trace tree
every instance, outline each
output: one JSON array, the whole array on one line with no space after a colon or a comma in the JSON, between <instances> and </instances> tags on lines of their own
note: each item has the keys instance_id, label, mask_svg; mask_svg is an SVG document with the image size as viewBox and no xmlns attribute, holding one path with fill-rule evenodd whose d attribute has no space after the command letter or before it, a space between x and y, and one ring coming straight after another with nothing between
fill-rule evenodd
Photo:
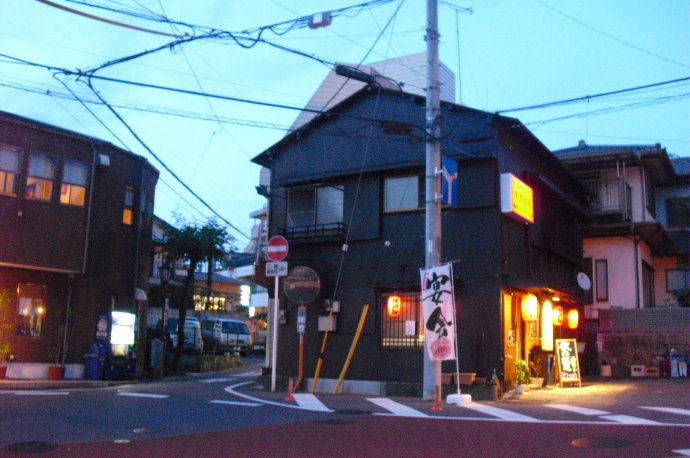
<instances>
[{"instance_id":1,"label":"tree","mask_svg":"<svg viewBox=\"0 0 690 458\"><path fill-rule=\"evenodd\" d=\"M230 251L233 238L227 231L226 227L221 225L216 219L210 219L203 224L196 222L187 222L181 217L176 220L178 228L172 228L166 229L166 244L165 248L167 255L174 260L181 259L187 263L187 274L183 281L183 290L177 306L179 311L178 326L178 340L172 367L176 368L181 356L184 343L184 324L186 316L186 300L194 283L194 274L199 263L206 261L211 264L214 259L219 259L227 255Z\"/></svg>"}]
</instances>

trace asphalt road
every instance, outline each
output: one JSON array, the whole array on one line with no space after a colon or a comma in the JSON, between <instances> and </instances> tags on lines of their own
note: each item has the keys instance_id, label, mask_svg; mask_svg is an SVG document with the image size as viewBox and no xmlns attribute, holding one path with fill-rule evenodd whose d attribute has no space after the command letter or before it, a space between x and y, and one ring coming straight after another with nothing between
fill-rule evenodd
<instances>
[{"instance_id":1,"label":"asphalt road","mask_svg":"<svg viewBox=\"0 0 690 458\"><path fill-rule=\"evenodd\" d=\"M261 361L255 360L256 365L220 373L171 378L162 382L122 385L110 388L0 391L0 456L21 456L39 452L46 456L427 456L434 454L508 456L690 456L690 379L586 380L583 388L554 388L531 391L518 397L506 396L503 400L459 406L440 404L441 410L434 409L434 404L414 398L390 398L375 396L296 393L294 401L285 401L286 393L267 393L256 383Z\"/></svg>"}]
</instances>

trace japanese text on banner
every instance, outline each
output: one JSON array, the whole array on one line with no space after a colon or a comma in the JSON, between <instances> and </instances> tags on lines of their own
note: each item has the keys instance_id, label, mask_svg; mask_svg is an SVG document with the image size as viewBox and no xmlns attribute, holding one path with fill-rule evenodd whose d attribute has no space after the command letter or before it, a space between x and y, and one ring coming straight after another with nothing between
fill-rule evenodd
<instances>
[{"instance_id":1,"label":"japanese text on banner","mask_svg":"<svg viewBox=\"0 0 690 458\"><path fill-rule=\"evenodd\" d=\"M452 278L452 268L451 263L427 269L420 269L421 281L423 318L425 325L425 339L428 356L432 361L456 359L454 341L455 343L454 291Z\"/></svg>"}]
</instances>

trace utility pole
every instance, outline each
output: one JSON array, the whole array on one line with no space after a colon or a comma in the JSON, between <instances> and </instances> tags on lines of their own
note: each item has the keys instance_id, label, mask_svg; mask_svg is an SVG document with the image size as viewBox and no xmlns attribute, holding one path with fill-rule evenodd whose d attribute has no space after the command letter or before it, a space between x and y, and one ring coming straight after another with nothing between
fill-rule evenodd
<instances>
[{"instance_id":1,"label":"utility pole","mask_svg":"<svg viewBox=\"0 0 690 458\"><path fill-rule=\"evenodd\" d=\"M427 29L426 33L427 49L426 137L425 218L425 267L429 268L439 265L441 260L441 167L440 122L440 95L438 45L439 41L438 26L437 0L427 0ZM435 399L435 387L441 383L441 361L430 361L427 352L423 350L423 400L431 400Z\"/></svg>"}]
</instances>

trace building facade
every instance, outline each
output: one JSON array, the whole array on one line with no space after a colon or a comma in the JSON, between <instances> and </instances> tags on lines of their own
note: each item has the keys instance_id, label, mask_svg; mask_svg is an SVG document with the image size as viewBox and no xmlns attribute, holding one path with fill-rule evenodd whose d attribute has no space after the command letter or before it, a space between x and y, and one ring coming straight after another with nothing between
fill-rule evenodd
<instances>
[{"instance_id":1,"label":"building facade","mask_svg":"<svg viewBox=\"0 0 690 458\"><path fill-rule=\"evenodd\" d=\"M290 244L287 260L290 267L307 266L319 274L320 286L318 297L307 305L304 339L304 373L312 375L317 361L330 309L334 312L320 377L338 378L366 303L370 308L346 379L422 385L424 327L420 307L420 268L424 267L425 221L424 169L425 165L424 98L414 95L368 86L292 133L253 160L272 171L269 202L269 235L283 234ZM515 362L521 358L543 364L543 355L549 353L555 337L574 336L580 329L555 331L550 320L542 323L540 310L531 322L522 318L522 304L529 295L541 307L553 307L556 300L566 309L581 310L584 292L577 281L582 259L582 232L587 209L582 186L519 121L457 105L444 104L441 149L447 161L457 164L455 204L442 207L442 262L453 263L460 371L490 378L494 372L510 387L515 379ZM284 289L278 292L282 304L277 373L284 377L294 377L298 371L296 319L299 305L287 299ZM502 194L510 194L509 183L517 181L532 192L531 217L520 216L502 203ZM390 296L400 297L400 311L393 316L386 307Z\"/></svg>"},{"instance_id":2,"label":"building facade","mask_svg":"<svg viewBox=\"0 0 690 458\"><path fill-rule=\"evenodd\" d=\"M51 362L82 363L87 346L94 341L97 314L102 311L126 311L145 317L144 302L151 266L151 230L155 189L158 173L145 159L103 141L0 111L0 231L3 235L0 245L0 290L8 294L10 306L1 321L10 328L11 356L18 371L23 363L46 363Z\"/></svg>"}]
</instances>

